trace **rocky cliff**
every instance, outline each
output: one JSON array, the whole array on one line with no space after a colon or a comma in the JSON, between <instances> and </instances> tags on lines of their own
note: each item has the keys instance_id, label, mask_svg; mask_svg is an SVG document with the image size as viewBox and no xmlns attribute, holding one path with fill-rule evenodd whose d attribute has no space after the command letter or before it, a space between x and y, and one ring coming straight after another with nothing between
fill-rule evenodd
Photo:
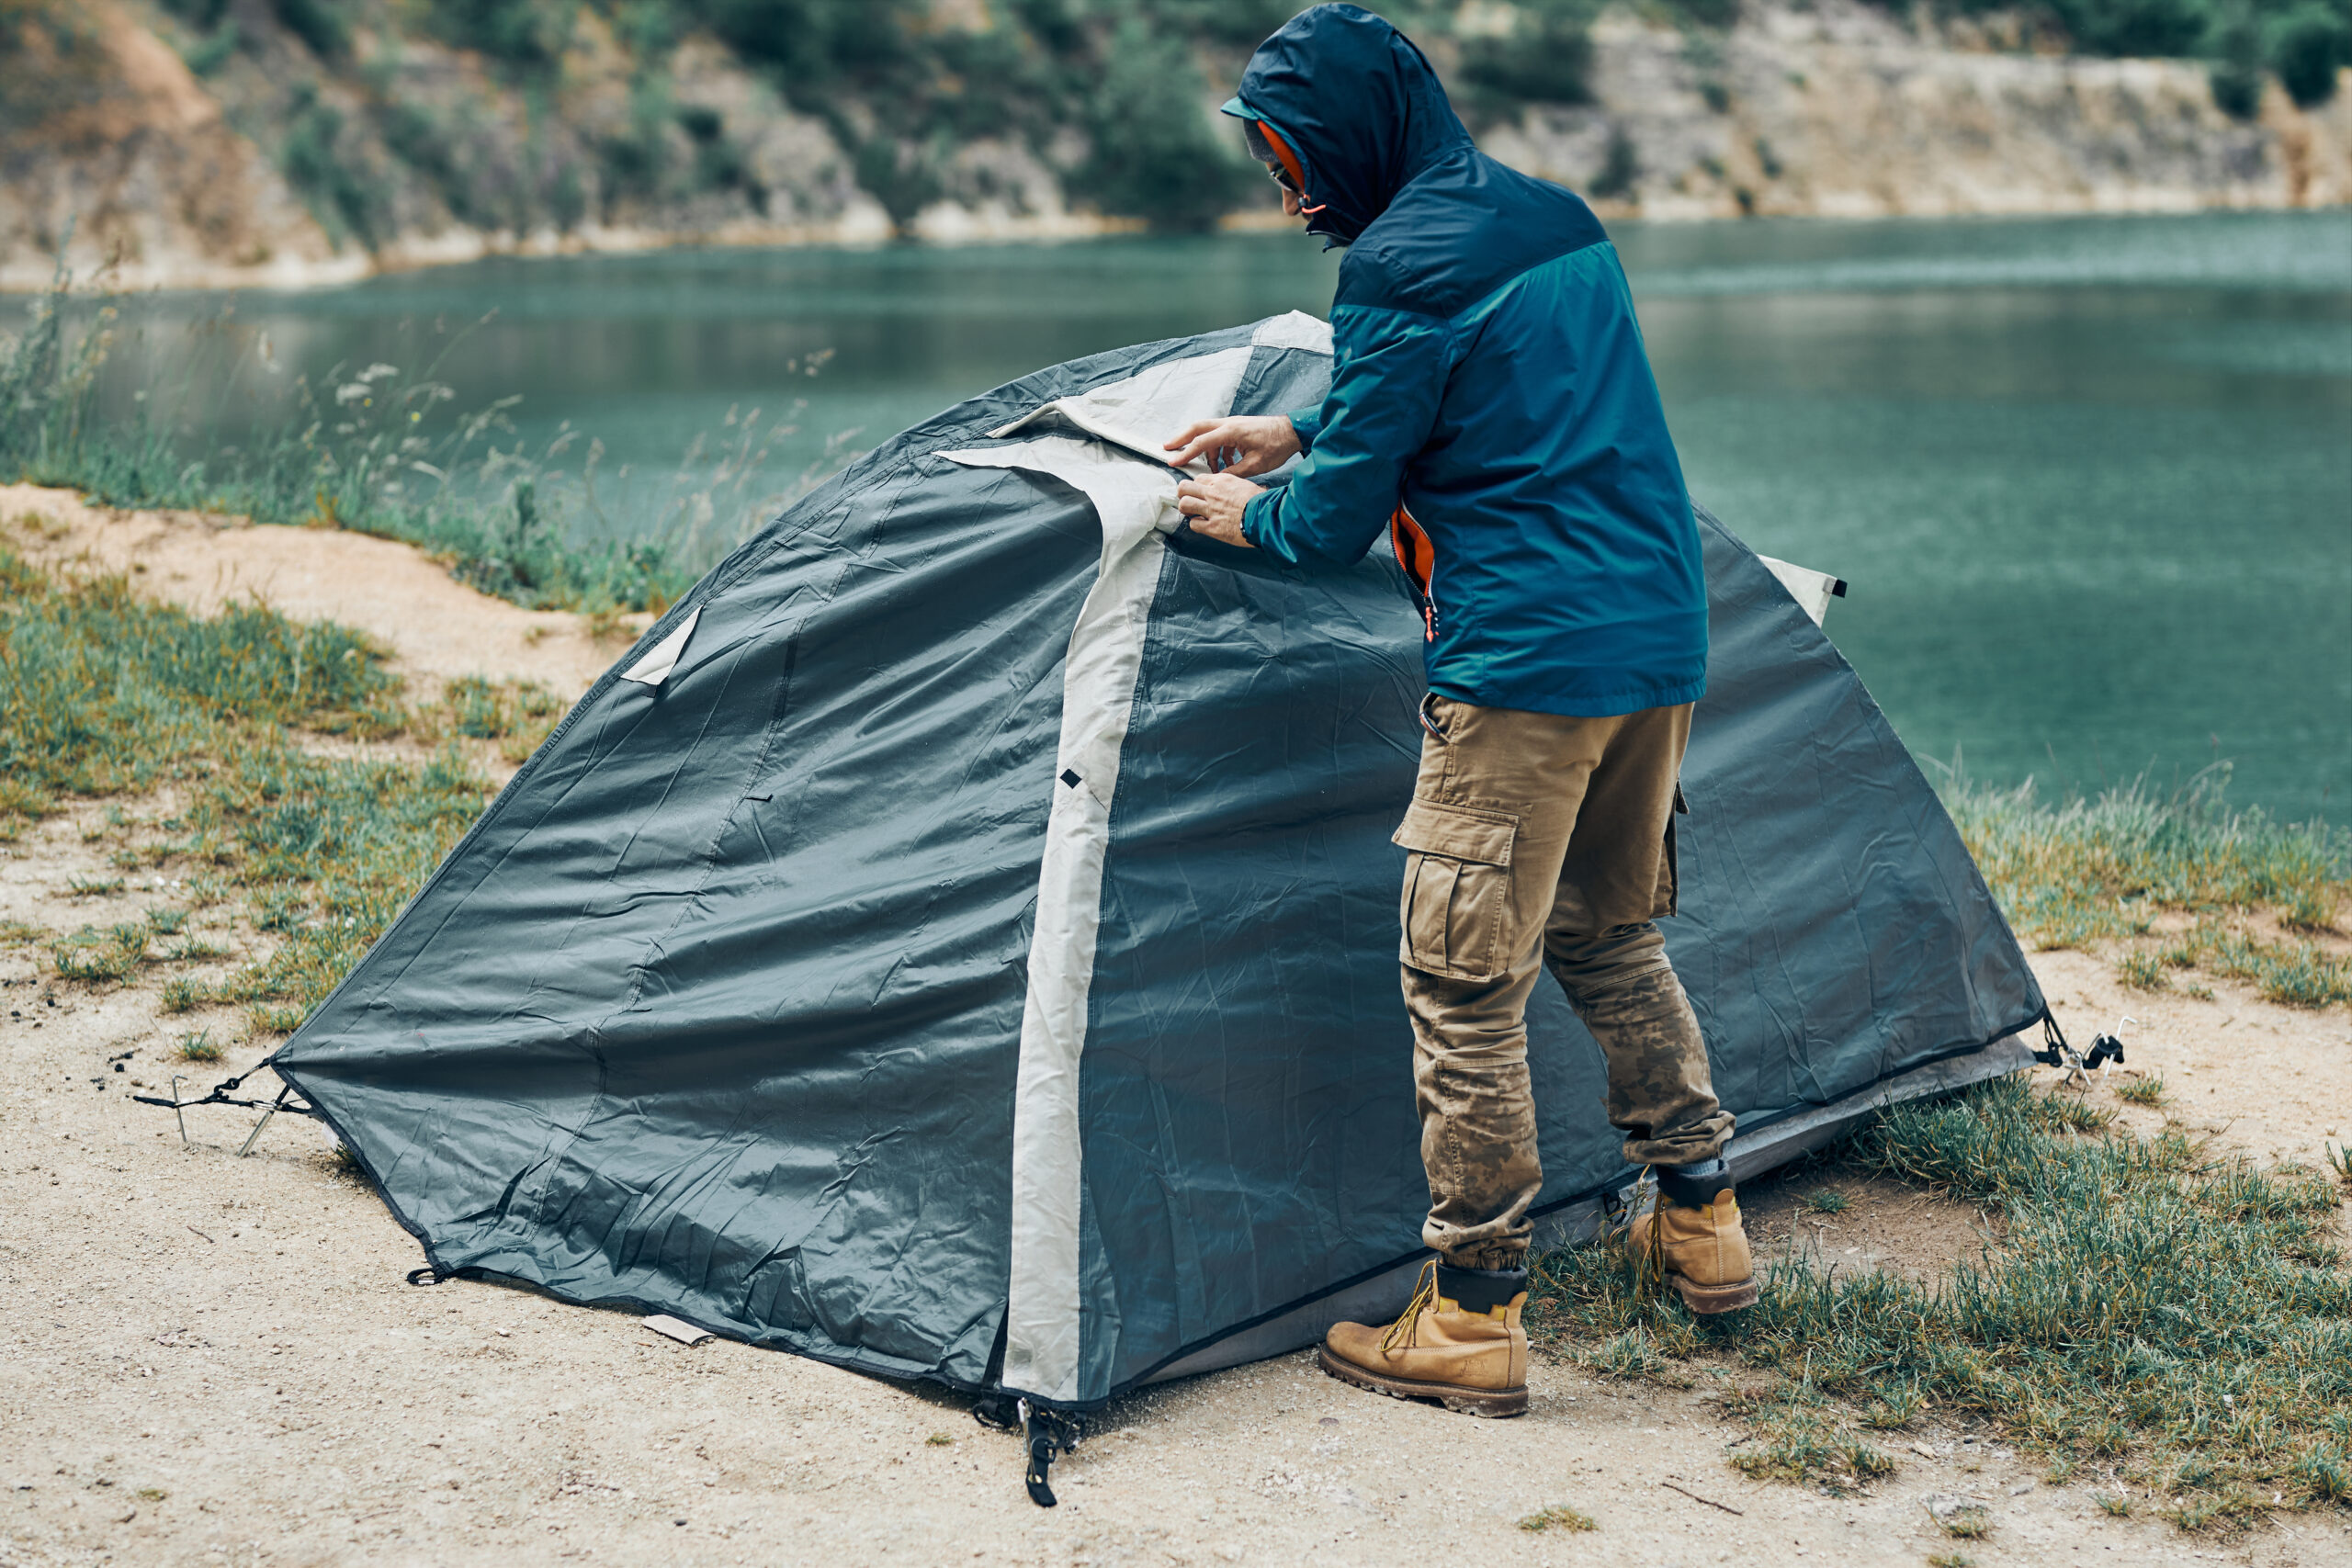
<instances>
[{"instance_id":1,"label":"rocky cliff","mask_svg":"<svg viewBox=\"0 0 2352 1568\"><path fill-rule=\"evenodd\" d=\"M740 244L1065 236L1168 219L1263 222L1272 197L1221 143L1211 111L1247 53L1247 33L1207 31L1182 48L1125 22L1084 27L1056 1L909 0L881 64L854 39L807 59L769 51L723 7L671 13L666 31L644 24L650 6L578 5L541 34L483 30L524 4L435 9L436 0L0 0L0 288L44 285L60 252L83 276L106 265L129 288L316 284L492 253L627 249L684 242ZM1441 69L1473 85L1463 103L1485 146L1507 162L1584 190L1606 213L1656 218L2114 211L2329 205L2352 201L2352 86L2307 109L2267 79L2233 117L2218 107L2208 64L2183 60L2086 59L2053 51L2050 33L1994 13L1940 20L1851 0L1747 0L1710 26L1653 5L1601 8L1558 37L1521 28L1522 6L1461 0L1431 11L1425 38ZM1574 49L1574 71L1495 66L1497 39L1510 50ZM1185 167L1205 168L1190 206L1162 212L1149 197Z\"/></svg>"}]
</instances>

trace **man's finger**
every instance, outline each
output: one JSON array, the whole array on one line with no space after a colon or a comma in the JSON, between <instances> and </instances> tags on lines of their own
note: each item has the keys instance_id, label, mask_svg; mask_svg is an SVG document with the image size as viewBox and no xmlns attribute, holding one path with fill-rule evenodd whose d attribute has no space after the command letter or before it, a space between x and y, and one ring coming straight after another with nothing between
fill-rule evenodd
<instances>
[{"instance_id":1,"label":"man's finger","mask_svg":"<svg viewBox=\"0 0 2352 1568\"><path fill-rule=\"evenodd\" d=\"M1164 450L1173 450L1181 446L1190 445L1198 446L1201 437L1215 432L1222 425L1222 421L1196 421L1162 446Z\"/></svg>"},{"instance_id":2,"label":"man's finger","mask_svg":"<svg viewBox=\"0 0 2352 1568\"><path fill-rule=\"evenodd\" d=\"M1222 426L1216 426L1193 439L1177 456L1170 459L1171 465L1179 467L1185 466L1209 454L1218 452L1233 445L1233 434Z\"/></svg>"}]
</instances>

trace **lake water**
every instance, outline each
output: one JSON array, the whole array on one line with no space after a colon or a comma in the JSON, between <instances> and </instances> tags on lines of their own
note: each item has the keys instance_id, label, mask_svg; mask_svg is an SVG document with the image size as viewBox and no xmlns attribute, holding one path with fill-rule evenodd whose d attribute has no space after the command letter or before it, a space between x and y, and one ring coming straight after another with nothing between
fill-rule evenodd
<instances>
[{"instance_id":1,"label":"lake water","mask_svg":"<svg viewBox=\"0 0 2352 1568\"><path fill-rule=\"evenodd\" d=\"M1691 491L1756 547L1849 579L1828 627L1915 751L1986 780L2090 790L2144 773L2166 789L2218 758L2234 763L2232 801L2343 821L2352 781L2352 213L2146 218L1616 226ZM1270 235L1002 247L664 253L642 256L493 262L398 276L330 292L240 297L234 313L290 369L440 361L462 407L512 393L520 439L544 445L567 423L604 443L607 473L670 470L698 435L788 421L752 488L785 489L844 431L862 447L956 400L1061 358L1329 303L1335 260L1304 240ZM183 327L220 314L221 299L175 295L133 309L123 368L176 352ZM637 525L625 483L613 525ZM239 422L242 392L207 417Z\"/></svg>"}]
</instances>

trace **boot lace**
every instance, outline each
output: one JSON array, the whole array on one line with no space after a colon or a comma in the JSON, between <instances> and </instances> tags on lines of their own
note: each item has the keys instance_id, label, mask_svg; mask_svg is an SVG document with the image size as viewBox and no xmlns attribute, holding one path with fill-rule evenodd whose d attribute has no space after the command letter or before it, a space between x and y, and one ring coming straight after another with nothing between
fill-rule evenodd
<instances>
[{"instance_id":1,"label":"boot lace","mask_svg":"<svg viewBox=\"0 0 2352 1568\"><path fill-rule=\"evenodd\" d=\"M1653 1172L1645 1165L1624 1208L1623 1228L1616 1235L1634 1267L1634 1297L1639 1301L1664 1289L1667 1269L1663 1244L1662 1207L1668 1200L1657 1190ZM1645 1197L1649 1201L1647 1235L1638 1245L1633 1244L1634 1232L1642 1223Z\"/></svg>"},{"instance_id":2,"label":"boot lace","mask_svg":"<svg viewBox=\"0 0 2352 1568\"><path fill-rule=\"evenodd\" d=\"M1436 1300L1436 1260L1432 1258L1425 1263L1414 1294L1403 1313L1384 1335L1381 1348L1384 1355L1392 1351L1401 1343L1405 1348L1417 1347L1419 1319L1423 1310L1433 1306Z\"/></svg>"}]
</instances>

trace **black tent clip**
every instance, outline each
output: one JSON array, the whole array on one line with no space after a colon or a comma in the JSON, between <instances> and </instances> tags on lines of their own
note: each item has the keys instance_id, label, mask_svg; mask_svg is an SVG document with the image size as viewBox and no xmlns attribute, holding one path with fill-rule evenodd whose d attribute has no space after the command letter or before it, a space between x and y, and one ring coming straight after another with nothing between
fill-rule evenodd
<instances>
[{"instance_id":1,"label":"black tent clip","mask_svg":"<svg viewBox=\"0 0 2352 1568\"><path fill-rule=\"evenodd\" d=\"M1024 1397L1016 1406L1022 1423L1026 1458L1025 1486L1032 1502L1042 1507L1055 1507L1057 1503L1047 1477L1056 1454L1075 1451L1082 1431L1078 1418L1035 1407Z\"/></svg>"},{"instance_id":2,"label":"black tent clip","mask_svg":"<svg viewBox=\"0 0 2352 1568\"><path fill-rule=\"evenodd\" d=\"M2066 1040L2052 1017L2044 1016L2045 1047L2032 1054L2033 1059L2046 1066L2064 1068L2061 1083L2088 1087L2088 1074L2111 1060L2120 1065L2124 1060L2124 1045L2116 1032L2097 1034L2087 1055L2076 1052ZM2127 1017L2118 1020L2117 1028L2139 1021Z\"/></svg>"}]
</instances>

